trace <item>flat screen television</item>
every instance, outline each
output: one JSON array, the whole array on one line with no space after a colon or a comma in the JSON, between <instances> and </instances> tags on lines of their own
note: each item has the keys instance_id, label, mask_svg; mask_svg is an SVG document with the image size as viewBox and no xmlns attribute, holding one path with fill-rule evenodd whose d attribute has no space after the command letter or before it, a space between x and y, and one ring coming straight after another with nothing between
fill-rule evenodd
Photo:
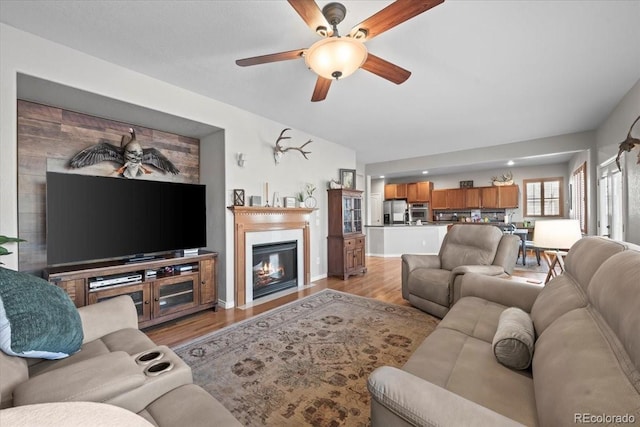
<instances>
[{"instance_id":1,"label":"flat screen television","mask_svg":"<svg viewBox=\"0 0 640 427\"><path fill-rule=\"evenodd\" d=\"M206 247L206 198L204 185L178 183L48 172L46 186L47 264L51 266L106 260L142 257L186 249Z\"/></svg>"}]
</instances>

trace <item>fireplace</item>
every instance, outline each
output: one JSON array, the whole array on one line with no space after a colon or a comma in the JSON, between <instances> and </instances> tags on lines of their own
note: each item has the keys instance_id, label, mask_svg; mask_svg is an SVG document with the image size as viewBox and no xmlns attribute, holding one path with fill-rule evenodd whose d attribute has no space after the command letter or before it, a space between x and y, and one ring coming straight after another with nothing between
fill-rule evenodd
<instances>
[{"instance_id":1,"label":"fireplace","mask_svg":"<svg viewBox=\"0 0 640 427\"><path fill-rule=\"evenodd\" d=\"M252 250L253 265L252 272L252 290L253 300L285 289L297 287L297 241L289 241L287 242L269 243L257 245L253 245Z\"/></svg>"},{"instance_id":2,"label":"fireplace","mask_svg":"<svg viewBox=\"0 0 640 427\"><path fill-rule=\"evenodd\" d=\"M314 209L308 208L287 208L236 206L229 206L234 215L234 286L235 304L240 307L253 301L253 247L259 245L296 241L296 276L297 288L301 289L311 283L310 252L310 233L309 218Z\"/></svg>"}]
</instances>

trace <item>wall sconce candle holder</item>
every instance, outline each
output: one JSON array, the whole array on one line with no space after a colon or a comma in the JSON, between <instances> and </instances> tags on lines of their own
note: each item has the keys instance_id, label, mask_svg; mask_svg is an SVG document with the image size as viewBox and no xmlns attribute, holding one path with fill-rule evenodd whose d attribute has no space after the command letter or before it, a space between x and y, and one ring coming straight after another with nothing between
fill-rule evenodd
<instances>
[{"instance_id":1,"label":"wall sconce candle holder","mask_svg":"<svg viewBox=\"0 0 640 427\"><path fill-rule=\"evenodd\" d=\"M240 152L236 154L236 158L238 166L240 167L244 167L246 163L246 154Z\"/></svg>"}]
</instances>

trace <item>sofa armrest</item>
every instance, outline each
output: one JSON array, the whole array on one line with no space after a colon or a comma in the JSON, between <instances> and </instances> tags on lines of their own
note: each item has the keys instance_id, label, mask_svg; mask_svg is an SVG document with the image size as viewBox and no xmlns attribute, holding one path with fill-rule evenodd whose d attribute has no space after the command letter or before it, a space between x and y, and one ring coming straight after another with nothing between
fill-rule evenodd
<instances>
[{"instance_id":1,"label":"sofa armrest","mask_svg":"<svg viewBox=\"0 0 640 427\"><path fill-rule=\"evenodd\" d=\"M475 273L490 276L497 276L504 275L505 271L503 267L498 265L462 265L454 268L451 272L452 278L451 283L454 280L456 275L471 273Z\"/></svg>"},{"instance_id":2,"label":"sofa armrest","mask_svg":"<svg viewBox=\"0 0 640 427\"><path fill-rule=\"evenodd\" d=\"M132 357L124 351L118 351L105 354L52 370L36 376L17 386L14 392L14 406L40 403L70 401L87 401L102 402L121 394L141 386L145 381L145 376Z\"/></svg>"},{"instance_id":3,"label":"sofa armrest","mask_svg":"<svg viewBox=\"0 0 640 427\"><path fill-rule=\"evenodd\" d=\"M441 262L439 256L434 254L404 254L401 256L403 267L405 264L409 271L411 271L417 268L426 268L441 269Z\"/></svg>"},{"instance_id":4,"label":"sofa armrest","mask_svg":"<svg viewBox=\"0 0 640 427\"><path fill-rule=\"evenodd\" d=\"M450 305L451 305L461 298L461 293L460 289L462 276L471 273L475 273L490 276L498 276L505 275L505 272L502 266L494 265L464 265L453 268L449 277L450 290Z\"/></svg>"},{"instance_id":5,"label":"sofa armrest","mask_svg":"<svg viewBox=\"0 0 640 427\"><path fill-rule=\"evenodd\" d=\"M509 279L500 278L471 273L465 275L461 281L460 297L473 296L504 305L508 307L517 307L529 313L538 295L543 288L542 286L517 281Z\"/></svg>"},{"instance_id":6,"label":"sofa armrest","mask_svg":"<svg viewBox=\"0 0 640 427\"><path fill-rule=\"evenodd\" d=\"M427 268L440 269L441 264L440 259L437 255L411 254L403 254L401 257L402 262L401 269L401 291L404 299L409 300L410 294L408 287L409 276L412 271L418 268Z\"/></svg>"},{"instance_id":7,"label":"sofa armrest","mask_svg":"<svg viewBox=\"0 0 640 427\"><path fill-rule=\"evenodd\" d=\"M393 367L384 366L375 370L368 379L368 388L372 398L372 404L371 423L372 427L395 425L436 426L488 425L495 426L523 426L515 421L411 374Z\"/></svg>"},{"instance_id":8,"label":"sofa armrest","mask_svg":"<svg viewBox=\"0 0 640 427\"><path fill-rule=\"evenodd\" d=\"M84 336L83 344L102 337L110 333L129 328L138 329L138 320L136 308L130 296L126 295L122 295L102 302L81 307L78 310L81 318Z\"/></svg>"}]
</instances>

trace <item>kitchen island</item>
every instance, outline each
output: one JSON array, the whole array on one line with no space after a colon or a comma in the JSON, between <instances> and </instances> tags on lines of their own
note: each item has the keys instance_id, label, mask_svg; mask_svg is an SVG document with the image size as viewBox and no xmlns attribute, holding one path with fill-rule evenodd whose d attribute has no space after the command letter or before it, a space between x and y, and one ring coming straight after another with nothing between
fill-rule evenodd
<instances>
[{"instance_id":1,"label":"kitchen island","mask_svg":"<svg viewBox=\"0 0 640 427\"><path fill-rule=\"evenodd\" d=\"M447 231L447 225L425 224L423 225L396 225L374 226L365 226L367 230L368 250L366 254L370 256L387 257L398 257L405 253L420 254L437 254Z\"/></svg>"}]
</instances>

